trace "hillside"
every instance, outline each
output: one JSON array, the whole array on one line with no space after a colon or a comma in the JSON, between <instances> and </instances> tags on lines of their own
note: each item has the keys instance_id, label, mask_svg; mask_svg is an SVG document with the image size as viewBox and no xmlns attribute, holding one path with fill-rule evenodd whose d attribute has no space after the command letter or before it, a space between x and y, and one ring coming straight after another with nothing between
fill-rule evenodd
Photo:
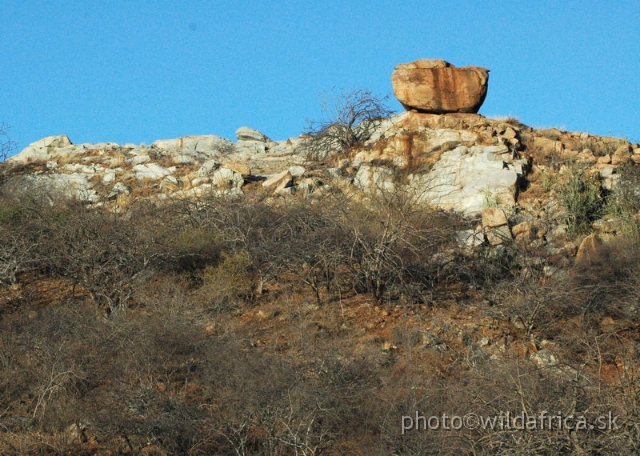
<instances>
[{"instance_id":1,"label":"hillside","mask_svg":"<svg viewBox=\"0 0 640 456\"><path fill-rule=\"evenodd\" d=\"M404 92L405 113L362 121L340 131L341 124L278 142L251 128L239 127L235 141L211 135L159 140L150 145L74 144L64 135L41 139L0 165L0 361L0 453L11 454L630 454L638 450L640 335L638 331L640 183L640 146L624 140L556 129L534 129L513 118L491 119L473 112L422 112ZM473 427L467 417L507 417L498 428ZM441 61L399 69L455 72ZM346 132L361 139L344 148L335 140ZM471 67L459 84L471 84L482 69ZM477 111L487 89L463 105ZM448 111L458 101L435 97Z\"/></svg>"}]
</instances>

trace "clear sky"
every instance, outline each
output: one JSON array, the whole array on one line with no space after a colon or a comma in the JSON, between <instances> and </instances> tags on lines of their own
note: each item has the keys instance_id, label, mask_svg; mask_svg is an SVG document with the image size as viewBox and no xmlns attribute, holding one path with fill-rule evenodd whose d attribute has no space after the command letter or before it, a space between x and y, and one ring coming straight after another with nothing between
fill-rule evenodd
<instances>
[{"instance_id":1,"label":"clear sky","mask_svg":"<svg viewBox=\"0 0 640 456\"><path fill-rule=\"evenodd\" d=\"M331 1L281 0L261 1L191 0L1 0L0 5L0 122L11 126L9 133L19 149L45 136L67 134L74 143L92 142L145 143L192 134L214 134L235 140L234 130L243 125L256 128L275 140L299 135L309 119L319 120L321 95L333 89L368 89L379 95L391 95L390 108L403 110L392 94L390 77L395 65L423 58L441 58L459 66L474 65L490 68L489 91L480 113L487 116L513 116L534 127L556 127L640 141L640 1L492 1L408 0L396 1L356 0Z\"/></svg>"}]
</instances>

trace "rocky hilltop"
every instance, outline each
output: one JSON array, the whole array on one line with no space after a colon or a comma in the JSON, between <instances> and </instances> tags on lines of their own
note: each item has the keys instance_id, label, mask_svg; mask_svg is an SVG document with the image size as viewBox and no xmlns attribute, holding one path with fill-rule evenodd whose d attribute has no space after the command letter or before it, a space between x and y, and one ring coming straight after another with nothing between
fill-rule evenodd
<instances>
[{"instance_id":1,"label":"rocky hilltop","mask_svg":"<svg viewBox=\"0 0 640 456\"><path fill-rule=\"evenodd\" d=\"M150 145L104 143L94 144L73 144L65 134L41 139L7 161L10 171L3 187L5 193L37 195L52 201L60 197L72 197L91 205L121 209L137 197L157 200L201 197L205 195L251 195L257 193L275 198L274 202L295 198L316 198L328 192L341 192L353 198L368 198L377 193L401 191L413 195L415 202L477 218L488 208L497 208L512 216L509 223L517 235L525 228L518 224L537 225L546 237L565 232L567 224L550 185L577 166L596 177L603 191L613 191L622 168L640 163L640 147L621 138L601 137L582 132L568 132L556 129L533 129L514 119L490 119L478 114L466 113L429 114L412 110L380 121L367 142L345 155L333 155L325 160L314 159L305 153L303 136L275 142L264 134L248 127L239 127L234 141L212 135L192 136L156 141ZM467 233L471 244L485 242L484 235ZM609 227L609 222L595 225Z\"/></svg>"}]
</instances>

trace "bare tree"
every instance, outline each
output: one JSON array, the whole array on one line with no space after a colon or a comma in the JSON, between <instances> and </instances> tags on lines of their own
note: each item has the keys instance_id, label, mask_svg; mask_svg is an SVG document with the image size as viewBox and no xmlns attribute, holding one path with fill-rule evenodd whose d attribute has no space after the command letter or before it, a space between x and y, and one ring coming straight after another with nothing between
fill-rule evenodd
<instances>
[{"instance_id":1,"label":"bare tree","mask_svg":"<svg viewBox=\"0 0 640 456\"><path fill-rule=\"evenodd\" d=\"M8 134L9 127L7 124L3 123L0 126L0 162L4 162L9 155L15 148L15 144L10 138Z\"/></svg>"},{"instance_id":2,"label":"bare tree","mask_svg":"<svg viewBox=\"0 0 640 456\"><path fill-rule=\"evenodd\" d=\"M450 214L431 210L419 204L414 195L400 191L391 192L383 191L370 197L365 205L357 203L344 207L344 218L345 230L351 233L350 265L360 288L367 292L371 292L378 299L403 296L411 301L423 288L430 287L438 280L437 261L436 253L445 249L450 239L449 232L455 220Z\"/></svg>"},{"instance_id":3,"label":"bare tree","mask_svg":"<svg viewBox=\"0 0 640 456\"><path fill-rule=\"evenodd\" d=\"M370 138L380 121L393 113L386 105L387 97L378 97L368 90L356 90L348 92L343 91L326 97L322 104L322 111L325 119L320 121L309 121L306 133L307 137L302 146L302 150L310 157L322 160L333 153L344 154L351 149L361 145Z\"/></svg>"}]
</instances>

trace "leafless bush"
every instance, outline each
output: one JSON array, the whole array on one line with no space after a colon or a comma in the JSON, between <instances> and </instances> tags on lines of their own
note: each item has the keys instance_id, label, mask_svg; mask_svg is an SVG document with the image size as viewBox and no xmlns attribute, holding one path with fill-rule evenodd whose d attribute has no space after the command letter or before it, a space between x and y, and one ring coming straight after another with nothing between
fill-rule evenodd
<instances>
[{"instance_id":1,"label":"leafless bush","mask_svg":"<svg viewBox=\"0 0 640 456\"><path fill-rule=\"evenodd\" d=\"M640 206L640 168L637 166L627 166L622 168L619 179L613 189L607 194L606 201L605 211L610 215L621 219L624 224L621 231L633 232L635 233L639 232L638 222L634 217Z\"/></svg>"},{"instance_id":2,"label":"leafless bush","mask_svg":"<svg viewBox=\"0 0 640 456\"><path fill-rule=\"evenodd\" d=\"M11 139L7 131L11 128L7 124L3 123L0 126L0 162L4 162L9 155L15 150L15 143Z\"/></svg>"},{"instance_id":3,"label":"leafless bush","mask_svg":"<svg viewBox=\"0 0 640 456\"><path fill-rule=\"evenodd\" d=\"M585 315L598 316L609 316L615 318L637 318L639 310L637 300L640 295L640 284L636 272L640 263L640 239L636 233L630 233L625 235L621 235L604 244L601 250L600 261L596 264L586 267L578 267L576 273L572 276L571 286L582 292L584 299L581 308Z\"/></svg>"},{"instance_id":4,"label":"leafless bush","mask_svg":"<svg viewBox=\"0 0 640 456\"><path fill-rule=\"evenodd\" d=\"M70 277L85 288L94 303L108 311L127 306L132 294L132 284L144 270L150 268L158 254L154 249L157 239L153 236L154 224L152 219L137 220L114 214L86 209L77 205L74 210L56 219L48 218L47 222L51 229L51 255L56 261L56 266L62 275ZM139 229L141 221L146 225L144 230Z\"/></svg>"},{"instance_id":5,"label":"leafless bush","mask_svg":"<svg viewBox=\"0 0 640 456\"><path fill-rule=\"evenodd\" d=\"M385 105L387 97L379 97L366 90L357 90L349 92L344 91L337 95L332 95L323 100L322 109L325 119L321 121L310 121L306 133L307 137L301 147L302 151L312 158L323 159L332 154L344 154L352 148L363 145L365 141L369 139L380 121L393 113Z\"/></svg>"},{"instance_id":6,"label":"leafless bush","mask_svg":"<svg viewBox=\"0 0 640 456\"><path fill-rule=\"evenodd\" d=\"M382 192L372 197L368 204L355 203L345 207L342 221L351 236L350 264L357 279L357 286L380 299L403 295L409 299L414 299L414 295L438 282L438 268L434 266L437 261L436 254L446 249L451 237L451 225L455 218L443 212L434 211L419 204L413 196L398 192Z\"/></svg>"},{"instance_id":7,"label":"leafless bush","mask_svg":"<svg viewBox=\"0 0 640 456\"><path fill-rule=\"evenodd\" d=\"M29 271L39 266L39 251L43 236L39 229L34 229L28 209L17 205L0 203L0 237L1 241L0 246L0 283L7 283L12 284L16 283L19 274Z\"/></svg>"}]
</instances>

